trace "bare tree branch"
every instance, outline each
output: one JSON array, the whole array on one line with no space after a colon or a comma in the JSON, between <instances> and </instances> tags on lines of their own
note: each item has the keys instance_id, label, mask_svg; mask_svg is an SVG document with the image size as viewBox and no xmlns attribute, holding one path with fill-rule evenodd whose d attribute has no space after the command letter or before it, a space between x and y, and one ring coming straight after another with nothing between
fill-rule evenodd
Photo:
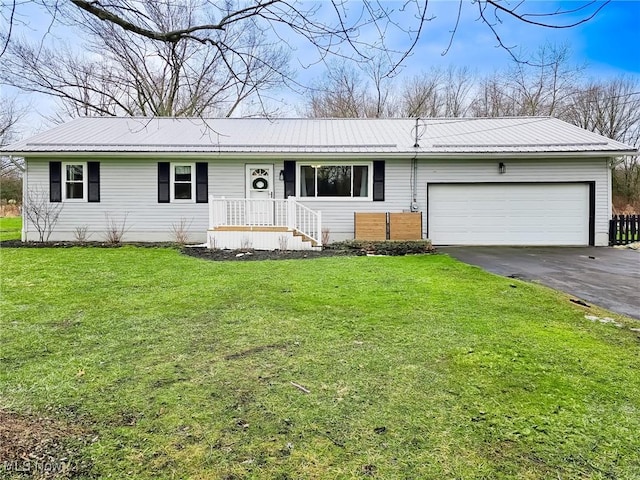
<instances>
[{"instance_id":1,"label":"bare tree branch","mask_svg":"<svg viewBox=\"0 0 640 480\"><path fill-rule=\"evenodd\" d=\"M517 12L519 6L525 4L524 0L515 4L515 7L508 3L503 3L499 0L485 0L486 4L493 6L497 10L503 12L522 22L537 26L548 28L561 29L572 28L587 22L596 16L611 0L599 1L589 1L578 7L573 9L565 9L542 13L521 13ZM552 18L555 19L567 17L574 13L583 11L594 5L594 10L578 20L572 21L565 23L560 22L556 23L531 20L531 18L538 17Z\"/></svg>"},{"instance_id":2,"label":"bare tree branch","mask_svg":"<svg viewBox=\"0 0 640 480\"><path fill-rule=\"evenodd\" d=\"M0 81L30 92L42 93L59 99L67 116L94 115L191 116L210 115L230 115L253 96L282 84L284 77L288 75L288 54L283 46L274 44L251 18L241 23L235 23L218 32L215 44L209 47L185 40L170 42L155 41L122 29L117 25L87 16L82 23L87 36L86 55L81 55L64 46L42 47L14 39L3 62L5 67L0 73ZM144 21L161 29L175 30L177 26L193 25L198 15L188 0L177 2L156 2L145 0L140 3L145 6Z\"/></svg>"},{"instance_id":3,"label":"bare tree branch","mask_svg":"<svg viewBox=\"0 0 640 480\"><path fill-rule=\"evenodd\" d=\"M394 2L384 3L378 0L328 0L324 2L314 2L302 0L259 0L249 3L238 0L189 0L192 9L198 12L198 18L186 25L161 24L149 14L152 3L169 8L176 3L170 0L137 0L71 0L67 2L56 0L24 0L45 7L60 21L81 24L88 18L112 25L126 32L158 42L176 43L181 41L194 42L214 46L219 42L219 34L235 25L240 25L249 20L275 31L281 30L281 26L305 39L318 50L321 60L334 56L366 61L381 54L388 56L389 74L394 74L415 49L425 30L425 24L435 18L429 11L429 0L405 0L397 10ZM570 28L584 23L595 17L610 1L583 0L573 9L559 9L530 0L510 3L499 0L480 0L469 3L469 8L476 4L480 19L490 28L499 44L513 56L512 46L505 45L497 28L500 22L499 13L520 22L543 28ZM3 15L10 26L2 38L6 50L11 39L17 1L12 0L10 15ZM457 5L458 11L449 44L444 53L448 51L458 29L462 11L467 5L461 1ZM406 43L400 48L391 46L387 38L393 39L398 34L406 35Z\"/></svg>"}]
</instances>

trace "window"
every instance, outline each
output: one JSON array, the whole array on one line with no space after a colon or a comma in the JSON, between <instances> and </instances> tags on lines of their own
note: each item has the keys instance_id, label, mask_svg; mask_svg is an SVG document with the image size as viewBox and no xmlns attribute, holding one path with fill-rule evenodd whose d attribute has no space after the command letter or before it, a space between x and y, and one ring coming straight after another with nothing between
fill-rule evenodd
<instances>
[{"instance_id":1,"label":"window","mask_svg":"<svg viewBox=\"0 0 640 480\"><path fill-rule=\"evenodd\" d=\"M371 184L371 164L348 165L340 164L329 164L307 165L302 164L300 168L300 178L299 185L301 197L330 198L351 198L370 199Z\"/></svg>"},{"instance_id":2,"label":"window","mask_svg":"<svg viewBox=\"0 0 640 480\"><path fill-rule=\"evenodd\" d=\"M91 161L87 162L71 162L49 161L49 198L50 202L59 202L63 201L78 202L100 202L100 162Z\"/></svg>"},{"instance_id":3,"label":"window","mask_svg":"<svg viewBox=\"0 0 640 480\"><path fill-rule=\"evenodd\" d=\"M86 163L63 163L64 187L64 200L86 200Z\"/></svg>"},{"instance_id":4,"label":"window","mask_svg":"<svg viewBox=\"0 0 640 480\"><path fill-rule=\"evenodd\" d=\"M184 163L158 162L157 167L158 179L158 203L183 202L208 203L208 162Z\"/></svg>"},{"instance_id":5,"label":"window","mask_svg":"<svg viewBox=\"0 0 640 480\"><path fill-rule=\"evenodd\" d=\"M194 201L195 195L195 183L194 174L195 168L193 164L172 164L171 177L172 198L175 200Z\"/></svg>"}]
</instances>

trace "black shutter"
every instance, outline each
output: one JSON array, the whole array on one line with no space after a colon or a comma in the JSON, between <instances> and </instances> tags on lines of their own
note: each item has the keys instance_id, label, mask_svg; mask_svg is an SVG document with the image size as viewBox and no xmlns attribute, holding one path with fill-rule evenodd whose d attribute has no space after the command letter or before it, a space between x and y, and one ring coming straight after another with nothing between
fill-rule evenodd
<instances>
[{"instance_id":1,"label":"black shutter","mask_svg":"<svg viewBox=\"0 0 640 480\"><path fill-rule=\"evenodd\" d=\"M373 161L373 201L384 201L385 197L385 190L384 186L385 176L385 161Z\"/></svg>"},{"instance_id":2,"label":"black shutter","mask_svg":"<svg viewBox=\"0 0 640 480\"><path fill-rule=\"evenodd\" d=\"M284 161L284 195L285 199L291 196L295 196L296 194L295 184L296 184L296 161Z\"/></svg>"},{"instance_id":3,"label":"black shutter","mask_svg":"<svg viewBox=\"0 0 640 480\"><path fill-rule=\"evenodd\" d=\"M201 163L196 163L196 203L208 203L208 163L203 162Z\"/></svg>"},{"instance_id":4,"label":"black shutter","mask_svg":"<svg viewBox=\"0 0 640 480\"><path fill-rule=\"evenodd\" d=\"M61 162L49 162L49 169L50 191L50 202L61 202L62 198L62 173Z\"/></svg>"},{"instance_id":5,"label":"black shutter","mask_svg":"<svg viewBox=\"0 0 640 480\"><path fill-rule=\"evenodd\" d=\"M158 162L158 203L170 203L170 162Z\"/></svg>"},{"instance_id":6,"label":"black shutter","mask_svg":"<svg viewBox=\"0 0 640 480\"><path fill-rule=\"evenodd\" d=\"M100 202L100 162L87 162L88 178L88 202Z\"/></svg>"}]
</instances>

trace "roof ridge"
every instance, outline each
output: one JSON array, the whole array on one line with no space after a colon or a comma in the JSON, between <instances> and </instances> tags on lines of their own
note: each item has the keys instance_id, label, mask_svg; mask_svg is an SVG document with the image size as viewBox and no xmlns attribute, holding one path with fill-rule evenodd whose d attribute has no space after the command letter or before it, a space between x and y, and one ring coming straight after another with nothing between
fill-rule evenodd
<instances>
[{"instance_id":1,"label":"roof ridge","mask_svg":"<svg viewBox=\"0 0 640 480\"><path fill-rule=\"evenodd\" d=\"M67 123L79 120L92 120L96 119L103 120L210 120L233 121L249 121L256 120L273 122L282 120L295 121L387 121L413 121L417 120L430 121L440 121L444 120L453 121L476 121L499 120L536 119L552 119L564 121L555 117L546 115L519 115L515 116L475 117L384 117L369 118L349 117L277 117L273 118L265 117L215 117L193 116L84 116L72 118Z\"/></svg>"}]
</instances>

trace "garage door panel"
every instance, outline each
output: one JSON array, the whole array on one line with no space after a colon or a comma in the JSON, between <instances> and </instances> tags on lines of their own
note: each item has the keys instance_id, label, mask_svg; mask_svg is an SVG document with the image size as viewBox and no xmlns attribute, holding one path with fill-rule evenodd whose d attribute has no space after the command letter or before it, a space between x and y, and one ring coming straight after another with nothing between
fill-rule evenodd
<instances>
[{"instance_id":1,"label":"garage door panel","mask_svg":"<svg viewBox=\"0 0 640 480\"><path fill-rule=\"evenodd\" d=\"M549 184L532 183L528 184L448 184L428 185L428 223L429 235L435 245L587 245L589 240L589 184L574 183L568 184L557 183Z\"/></svg>"}]
</instances>

